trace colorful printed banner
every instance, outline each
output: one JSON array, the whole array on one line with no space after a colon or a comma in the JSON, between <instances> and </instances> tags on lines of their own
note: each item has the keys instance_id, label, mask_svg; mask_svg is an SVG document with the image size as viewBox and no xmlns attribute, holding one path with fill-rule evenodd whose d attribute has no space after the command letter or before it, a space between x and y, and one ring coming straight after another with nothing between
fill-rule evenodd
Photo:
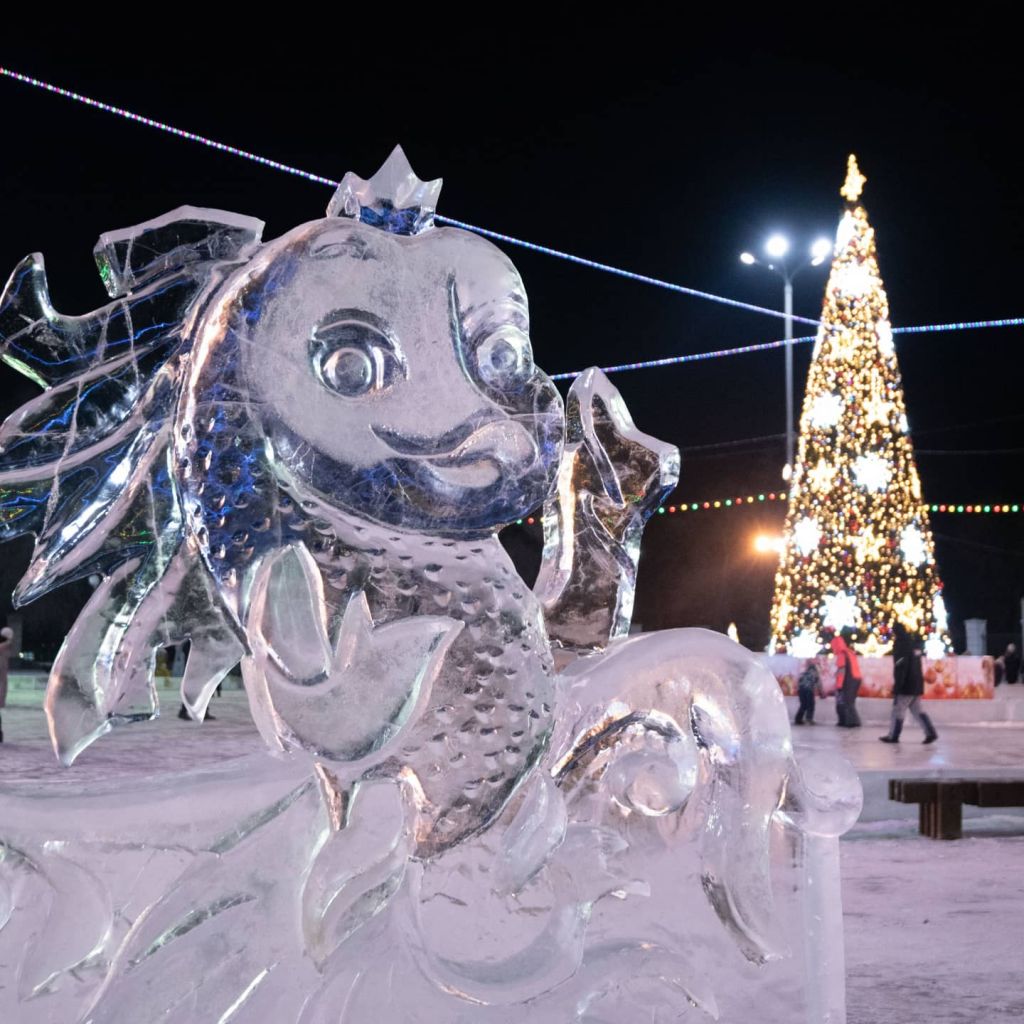
<instances>
[{"instance_id":1,"label":"colorful printed banner","mask_svg":"<svg viewBox=\"0 0 1024 1024\"><path fill-rule=\"evenodd\" d=\"M935 660L924 658L925 699L992 699L994 695L994 681L993 658L962 655ZM893 665L891 656L869 658L858 656L862 672L863 682L859 692L859 697L892 699ZM766 661L786 696L796 695L798 678L807 660L787 655L766 656ZM821 656L815 659L825 694L830 695L834 692L836 663L833 657Z\"/></svg>"}]
</instances>

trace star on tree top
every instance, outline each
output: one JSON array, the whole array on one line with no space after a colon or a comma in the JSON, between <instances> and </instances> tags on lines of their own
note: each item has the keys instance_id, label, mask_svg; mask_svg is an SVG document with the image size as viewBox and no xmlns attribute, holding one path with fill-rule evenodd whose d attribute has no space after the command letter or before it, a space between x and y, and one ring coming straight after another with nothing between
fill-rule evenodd
<instances>
[{"instance_id":1,"label":"star on tree top","mask_svg":"<svg viewBox=\"0 0 1024 1024\"><path fill-rule=\"evenodd\" d=\"M848 158L847 175L840 193L848 202L854 202L859 199L867 178L860 172L855 155L850 154Z\"/></svg>"}]
</instances>

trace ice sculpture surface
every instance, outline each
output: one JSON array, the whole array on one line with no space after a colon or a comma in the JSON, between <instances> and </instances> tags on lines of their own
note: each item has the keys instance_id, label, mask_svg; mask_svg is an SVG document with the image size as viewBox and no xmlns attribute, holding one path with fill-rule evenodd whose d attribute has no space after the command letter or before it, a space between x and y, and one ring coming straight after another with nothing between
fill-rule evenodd
<instances>
[{"instance_id":1,"label":"ice sculpture surface","mask_svg":"<svg viewBox=\"0 0 1024 1024\"><path fill-rule=\"evenodd\" d=\"M419 182L398 148L372 180L346 175L324 217L263 243L257 220L185 207L147 224L102 236L95 252L112 303L84 317L62 317L49 301L41 256L18 265L0 301L1 358L45 388L0 431L1 536L35 535L37 546L15 598L24 603L84 574L103 577L54 664L45 703L56 753L68 765L105 731L158 713L152 670L159 647L190 642L181 700L201 718L217 683L240 661L253 717L271 753L177 776L118 785L0 788L0 1019L24 1021L483 1024L674 1020L686 1011L726 1020L842 1020L842 969L835 840L858 815L859 784L843 764L796 765L779 687L756 657L720 635L691 629L628 637L642 524L679 477L678 451L637 431L617 391L596 369L575 381L566 404L532 358L525 288L510 260L482 237L432 224L441 182ZM544 504L545 561L535 592L517 575L496 531Z\"/></svg>"}]
</instances>

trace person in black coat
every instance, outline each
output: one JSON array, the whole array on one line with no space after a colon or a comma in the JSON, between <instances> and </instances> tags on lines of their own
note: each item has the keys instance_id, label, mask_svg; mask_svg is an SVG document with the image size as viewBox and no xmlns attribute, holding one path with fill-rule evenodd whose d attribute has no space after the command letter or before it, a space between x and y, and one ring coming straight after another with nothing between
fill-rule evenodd
<instances>
[{"instance_id":1,"label":"person in black coat","mask_svg":"<svg viewBox=\"0 0 1024 1024\"><path fill-rule=\"evenodd\" d=\"M929 716L921 710L921 701L924 691L924 684L921 646L918 637L907 630L902 623L897 622L893 629L893 646L892 653L894 669L893 702L890 732L879 739L886 743L898 743L908 709L925 733L924 744L930 744L938 738L938 734Z\"/></svg>"},{"instance_id":2,"label":"person in black coat","mask_svg":"<svg viewBox=\"0 0 1024 1024\"><path fill-rule=\"evenodd\" d=\"M1003 663L1006 683L1011 684L1017 684L1020 675L1021 663L1021 656L1017 649L1015 644L1009 643L1003 656Z\"/></svg>"}]
</instances>

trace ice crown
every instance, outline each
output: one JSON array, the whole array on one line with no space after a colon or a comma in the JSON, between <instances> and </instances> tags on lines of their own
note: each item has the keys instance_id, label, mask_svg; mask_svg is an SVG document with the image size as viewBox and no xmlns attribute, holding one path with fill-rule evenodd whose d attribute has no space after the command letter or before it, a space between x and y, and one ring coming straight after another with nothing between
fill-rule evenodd
<instances>
[{"instance_id":1,"label":"ice crown","mask_svg":"<svg viewBox=\"0 0 1024 1024\"><path fill-rule=\"evenodd\" d=\"M442 178L426 181L420 180L411 167L401 147L397 145L372 179L366 180L350 171L346 173L327 208L327 215L353 218L395 234L414 235L432 227L437 200L443 183Z\"/></svg>"}]
</instances>

